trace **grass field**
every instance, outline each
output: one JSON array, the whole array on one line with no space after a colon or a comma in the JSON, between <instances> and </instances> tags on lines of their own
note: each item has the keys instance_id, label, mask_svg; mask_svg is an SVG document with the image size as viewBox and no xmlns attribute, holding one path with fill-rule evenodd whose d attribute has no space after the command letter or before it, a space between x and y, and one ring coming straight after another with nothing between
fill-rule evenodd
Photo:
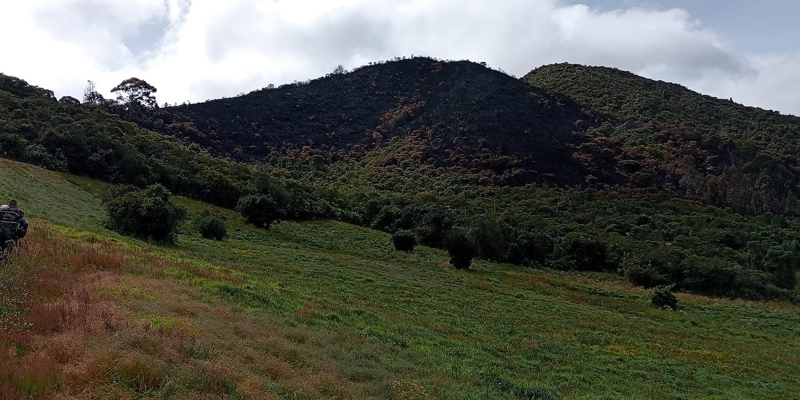
<instances>
[{"instance_id":1,"label":"grass field","mask_svg":"<svg viewBox=\"0 0 800 400\"><path fill-rule=\"evenodd\" d=\"M230 237L222 243L202 239L187 222L176 246L160 246L118 235L103 228L104 213L99 197L109 185L0 159L0 199L16 197L34 223L22 251L0 269L0 345L0 398L225 398L306 399L328 398L455 399L642 399L800 399L800 307L786 303L757 303L681 295L679 312L651 308L647 292L614 275L532 270L478 261L470 273L451 269L445 252L421 247L412 254L394 252L387 234L336 222L281 223L266 232L246 226L237 214L223 209ZM180 198L177 199L193 215L212 206Z\"/></svg>"}]
</instances>

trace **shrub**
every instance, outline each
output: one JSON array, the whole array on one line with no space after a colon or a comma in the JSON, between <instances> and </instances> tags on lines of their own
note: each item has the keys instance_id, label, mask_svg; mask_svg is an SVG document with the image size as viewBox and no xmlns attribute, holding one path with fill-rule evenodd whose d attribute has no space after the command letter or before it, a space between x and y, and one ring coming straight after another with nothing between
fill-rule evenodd
<instances>
[{"instance_id":1,"label":"shrub","mask_svg":"<svg viewBox=\"0 0 800 400\"><path fill-rule=\"evenodd\" d=\"M626 259L623 263L623 266L625 275L632 284L646 288L650 288L669 283L669 280L657 271L655 269L633 263L630 259Z\"/></svg>"},{"instance_id":2,"label":"shrub","mask_svg":"<svg viewBox=\"0 0 800 400\"><path fill-rule=\"evenodd\" d=\"M411 252L417 244L416 238L412 232L405 230L399 230L392 235L392 241L396 250L408 252Z\"/></svg>"},{"instance_id":3,"label":"shrub","mask_svg":"<svg viewBox=\"0 0 800 400\"><path fill-rule=\"evenodd\" d=\"M764 264L764 269L773 275L773 284L779 288L791 290L795 288L797 284L797 269L800 264L800 257L793 248L786 248L786 246L772 246L767 252Z\"/></svg>"},{"instance_id":4,"label":"shrub","mask_svg":"<svg viewBox=\"0 0 800 400\"><path fill-rule=\"evenodd\" d=\"M505 260L516 264L531 265L538 263L542 263L553 253L554 247L552 239L544 233L540 232L523 231L513 232L513 238L510 240Z\"/></svg>"},{"instance_id":5,"label":"shrub","mask_svg":"<svg viewBox=\"0 0 800 400\"><path fill-rule=\"evenodd\" d=\"M279 219L280 215L277 205L271 196L267 195L250 195L244 197L239 200L236 210L242 214L246 222L260 228L269 228L273 222Z\"/></svg>"},{"instance_id":6,"label":"shrub","mask_svg":"<svg viewBox=\"0 0 800 400\"><path fill-rule=\"evenodd\" d=\"M395 229L396 225L402 214L402 210L398 207L393 205L387 205L382 207L373 221L371 222L370 227L373 229L390 232Z\"/></svg>"},{"instance_id":7,"label":"shrub","mask_svg":"<svg viewBox=\"0 0 800 400\"><path fill-rule=\"evenodd\" d=\"M473 223L469 233L469 237L476 246L479 256L484 259L499 260L503 260L508 252L508 243L503 231L503 226L494 219L483 217L479 217Z\"/></svg>"},{"instance_id":8,"label":"shrub","mask_svg":"<svg viewBox=\"0 0 800 400\"><path fill-rule=\"evenodd\" d=\"M126 192L120 196L109 199L105 204L108 217L108 227L121 233L151 239L162 242L174 243L177 238L176 234L178 225L185 217L185 210L170 201L171 193L161 185L157 184L142 190L133 190L129 187L123 188Z\"/></svg>"},{"instance_id":9,"label":"shrub","mask_svg":"<svg viewBox=\"0 0 800 400\"><path fill-rule=\"evenodd\" d=\"M570 269L586 271L600 271L607 270L611 267L607 259L607 247L606 243L592 235L582 232L572 232L563 237L556 250L555 255L557 259L556 265L562 269Z\"/></svg>"},{"instance_id":10,"label":"shrub","mask_svg":"<svg viewBox=\"0 0 800 400\"><path fill-rule=\"evenodd\" d=\"M241 194L241 189L237 183L233 180L219 172L214 170L205 170L196 177L197 185L201 190L197 197L204 201L224 207L229 208L235 207Z\"/></svg>"},{"instance_id":11,"label":"shrub","mask_svg":"<svg viewBox=\"0 0 800 400\"><path fill-rule=\"evenodd\" d=\"M447 211L442 208L434 208L429 210L421 217L416 230L417 235L421 244L433 247L441 247L446 234L453 226L453 222Z\"/></svg>"},{"instance_id":12,"label":"shrub","mask_svg":"<svg viewBox=\"0 0 800 400\"><path fill-rule=\"evenodd\" d=\"M681 267L682 263L686 256L682 250L666 246L653 247L642 254L627 255L623 260L622 265L625 275L629 280L633 284L647 288L652 288L658 286L682 281L684 272Z\"/></svg>"},{"instance_id":13,"label":"shrub","mask_svg":"<svg viewBox=\"0 0 800 400\"><path fill-rule=\"evenodd\" d=\"M472 260L475 256L477 252L477 249L473 242L462 233L458 232L451 232L445 239L444 244L450 255L450 263L457 269L469 269Z\"/></svg>"},{"instance_id":14,"label":"shrub","mask_svg":"<svg viewBox=\"0 0 800 400\"><path fill-rule=\"evenodd\" d=\"M206 210L195 219L195 226L203 237L207 239L217 240L222 241L227 235L227 231L225 221L223 216L217 212L208 210Z\"/></svg>"},{"instance_id":15,"label":"shrub","mask_svg":"<svg viewBox=\"0 0 800 400\"><path fill-rule=\"evenodd\" d=\"M651 296L651 302L655 307L660 308L669 308L675 310L677 309L678 300L672 291L672 286L657 286L654 290Z\"/></svg>"}]
</instances>

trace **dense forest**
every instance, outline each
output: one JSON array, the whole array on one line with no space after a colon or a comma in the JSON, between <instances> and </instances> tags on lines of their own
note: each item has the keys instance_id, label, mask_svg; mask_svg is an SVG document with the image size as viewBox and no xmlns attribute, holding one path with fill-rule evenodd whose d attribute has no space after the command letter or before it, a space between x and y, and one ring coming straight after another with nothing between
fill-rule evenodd
<instances>
[{"instance_id":1,"label":"dense forest","mask_svg":"<svg viewBox=\"0 0 800 400\"><path fill-rule=\"evenodd\" d=\"M267 229L274 220L336 219L389 232L401 231L422 244L480 257L535 268L602 271L625 275L632 283L646 287L670 284L676 290L718 296L758 299L796 299L796 269L800 256L796 198L798 171L791 150L798 119L702 96L677 86L653 81L612 70L563 65L541 68L520 80L474 63L415 58L367 66L348 73L342 70L313 81L260 90L235 98L160 109L154 99L155 87L133 78L114 88L119 100L106 100L90 86L83 101L67 97L57 100L51 92L0 74L0 155L48 168L139 187L160 184L175 193L239 210L249 222ZM680 110L711 108L700 117Z\"/></svg>"}]
</instances>

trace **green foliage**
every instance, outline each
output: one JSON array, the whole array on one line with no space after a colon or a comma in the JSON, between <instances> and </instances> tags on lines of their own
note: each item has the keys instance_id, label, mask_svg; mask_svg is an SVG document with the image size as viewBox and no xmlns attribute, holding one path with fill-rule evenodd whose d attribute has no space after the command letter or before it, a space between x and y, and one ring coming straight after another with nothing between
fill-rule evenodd
<instances>
[{"instance_id":1,"label":"green foliage","mask_svg":"<svg viewBox=\"0 0 800 400\"><path fill-rule=\"evenodd\" d=\"M107 224L109 228L124 234L136 236L161 242L175 243L177 239L177 228L179 224L185 217L185 210L170 201L171 193L161 185L154 185L142 190L132 191L125 187L125 193L108 200L105 204L108 220Z\"/></svg>"},{"instance_id":2,"label":"green foliage","mask_svg":"<svg viewBox=\"0 0 800 400\"><path fill-rule=\"evenodd\" d=\"M551 256L554 250L554 241L546 234L539 231L535 231L515 229L508 233L508 248L505 260L512 263L524 265L544 264L547 259Z\"/></svg>"},{"instance_id":3,"label":"green foliage","mask_svg":"<svg viewBox=\"0 0 800 400\"><path fill-rule=\"evenodd\" d=\"M508 252L508 245L503 230L503 226L498 222L496 218L488 217L482 218L477 218L472 224L468 235L471 241L476 247L478 256L484 259L502 260Z\"/></svg>"},{"instance_id":4,"label":"green foliage","mask_svg":"<svg viewBox=\"0 0 800 400\"><path fill-rule=\"evenodd\" d=\"M455 268L461 270L466 270L470 268L473 258L478 254L478 247L467 236L460 232L456 231L451 231L444 240L444 245L450 256L450 264Z\"/></svg>"},{"instance_id":5,"label":"green foliage","mask_svg":"<svg viewBox=\"0 0 800 400\"><path fill-rule=\"evenodd\" d=\"M691 192L710 204L728 206L745 213L771 212L796 215L799 211L797 199L800 194L800 169L797 156L800 148L793 132L800 130L800 118L772 111L743 106L732 101L702 95L676 84L646 79L618 69L567 64L553 64L533 70L522 79L535 86L566 95L598 112L616 117L617 121L609 121L596 128L587 129L586 142L578 146L575 156L584 165L606 175L620 174L626 177L631 186L642 188L679 188L673 195L680 195Z\"/></svg>"},{"instance_id":6,"label":"green foliage","mask_svg":"<svg viewBox=\"0 0 800 400\"><path fill-rule=\"evenodd\" d=\"M401 251L408 252L412 252L414 248L417 244L416 238L413 232L405 230L397 230L392 236L392 241L395 249Z\"/></svg>"},{"instance_id":7,"label":"green foliage","mask_svg":"<svg viewBox=\"0 0 800 400\"><path fill-rule=\"evenodd\" d=\"M401 218L402 212L400 208L394 205L384 205L380 210L372 221L370 227L374 229L390 232L396 229L398 222Z\"/></svg>"},{"instance_id":8,"label":"green foliage","mask_svg":"<svg viewBox=\"0 0 800 400\"><path fill-rule=\"evenodd\" d=\"M415 222L415 229L421 243L428 246L435 247L441 247L445 235L453 226L453 219L445 208L438 206L434 206L424 211L419 218Z\"/></svg>"},{"instance_id":9,"label":"green foliage","mask_svg":"<svg viewBox=\"0 0 800 400\"><path fill-rule=\"evenodd\" d=\"M480 274L440 268L450 257L443 251L418 246L412 256L387 252L388 234L334 221L277 224L267 231L248 226L236 213L223 209L230 235L225 243L186 238L179 246L160 246L124 238L102 228L102 205L94 195L105 183L0 160L0 199L16 196L37 225L28 240L59 240L53 244L70 260L78 248L116 251L129 246L136 250L115 257L133 256L132 276L123 270L123 281L107 279L97 283L117 285L100 293L125 295L120 304L139 324L157 317L190 325L197 335L196 351L184 350L195 342L152 330L137 336L124 331L102 333L107 340L87 340L96 350L119 344L127 346L124 354L143 352L166 368L161 385L169 381L175 398L224 396L227 389L202 389L208 379L233 379L215 369L195 369L210 362L188 358L231 359L228 371L243 371L272 383L244 394L285 396L300 381L309 397L380 398L410 394L419 397L512 399L539 398L747 398L782 399L796 395L800 364L786 361L797 349L798 306L785 302L711 301L693 296L681 297L679 314L661 312L650 305L649 294L632 288L615 274L557 273L546 270L525 270L499 263L481 262ZM725 209L705 208L696 203L631 196L589 199L561 189L521 191L500 187L496 196L467 189L437 200L454 210L459 226L487 208L481 201L491 201L519 218L502 220L532 232L542 231L557 240L572 228L603 237L612 253L620 245L626 254L640 254L654 243L602 231L610 223L639 223L638 215L650 215L648 224L656 236L685 236L670 244L689 253L716 254L728 262L741 257L742 267L763 264L754 245L763 241L768 248L785 240L788 252L797 230L792 219L742 216ZM303 365L309 372L334 367L347 373L333 380L297 380L293 373L270 378L239 354L263 351L265 345L280 366ZM39 285L31 270L12 263L0 268L0 316L15 311L14 274ZM746 232L748 248L740 250L719 247L702 233L702 226ZM273 332L272 339L228 328L227 310L244 307L236 322L249 332ZM198 215L210 206L180 197L176 201ZM27 252L29 267L66 264L43 262L40 255ZM80 389L119 392L120 387L89 383ZM449 371L464 379L440 379L439 372ZM176 313L175 302L198 313ZM130 347L130 340L141 337L147 346ZM79 357L65 364L82 366L83 358ZM180 290L161 293L166 285ZM138 397L160 397L151 391ZM177 356L157 358L166 351ZM364 380L353 385L354 375Z\"/></svg>"},{"instance_id":10,"label":"green foliage","mask_svg":"<svg viewBox=\"0 0 800 400\"><path fill-rule=\"evenodd\" d=\"M276 220L280 219L281 215L277 204L270 195L252 195L246 196L240 199L236 208L244 217L246 222L260 228L269 228Z\"/></svg>"},{"instance_id":11,"label":"green foliage","mask_svg":"<svg viewBox=\"0 0 800 400\"><path fill-rule=\"evenodd\" d=\"M673 294L671 286L657 286L653 291L651 295L651 304L658 308L668 308L673 310L677 309L678 302L678 298Z\"/></svg>"},{"instance_id":12,"label":"green foliage","mask_svg":"<svg viewBox=\"0 0 800 400\"><path fill-rule=\"evenodd\" d=\"M682 266L682 262L686 258L686 254L678 248L667 246L655 246L643 252L634 255L630 255L622 262L622 267L627 278L634 284L648 288L664 285L678 281L682 278L683 271Z\"/></svg>"},{"instance_id":13,"label":"green foliage","mask_svg":"<svg viewBox=\"0 0 800 400\"><path fill-rule=\"evenodd\" d=\"M598 121L565 98L542 93L494 73L490 80L518 91L511 98L495 92L500 104L533 96L531 107L547 103L548 124L529 136L533 142L567 122L569 145L559 150L559 162L540 161L553 167L570 158L584 169L538 170L532 176L525 159L504 156L503 148L471 128L494 126L496 113L464 122L463 135L434 150L430 141L450 134L448 124L426 125L418 115L434 108L439 99L412 99L398 105L395 96L381 127L374 127L373 110L353 118L336 137L313 138L315 144L307 146L309 137L294 131L299 125L281 133L275 150L266 144L271 123L218 114L220 101L193 108L195 115L218 116L195 121L168 111L141 107L132 125L105 111L126 115L122 105L99 101L93 106L55 99L50 92L0 74L0 154L29 161L52 169L142 187L159 182L175 193L240 210L248 223L268 228L274 221L332 219L358 223L388 232L412 230L421 244L444 249L447 231L462 231L471 242L472 256L522 265L624 273L630 281L645 288L674 283L675 289L708 295L760 299L795 297L799 228L793 216L796 203L795 160L778 146L768 146L741 133L740 114L717 105L718 123L733 114L737 132L716 134L723 131L705 121L694 125L681 116L685 109L677 108L659 116L653 125L639 119L644 113L662 110L650 107L652 93L644 90L642 108L629 108L630 96L615 93L599 99L613 109L621 107L617 121ZM200 145L244 159L270 149L269 160L257 167L211 156ZM360 144L366 127L378 133L369 143L342 150L340 146L355 131ZM444 71L453 66L468 74L487 72L468 63L441 64ZM787 119L759 114L765 124L793 124ZM312 119L302 118L321 132L329 115ZM515 186L528 182L565 183L566 187ZM417 59L401 65L428 68L437 64ZM155 129L194 143L188 146L151 131ZM690 107L697 96L680 90L668 93L682 96ZM289 87L257 98L300 92ZM237 139L223 140L235 124ZM685 201L671 197L688 193L697 196ZM653 184L650 192L627 188ZM379 77L381 68L361 71ZM334 81L326 81L308 89L312 92ZM271 118L278 124L301 119ZM126 196L130 190L124 188L111 198ZM573 84L559 80L558 84L580 91ZM594 189L570 188L572 184L589 185ZM392 76L385 78L402 80L414 74ZM338 78L363 79L351 73ZM511 186L485 186L500 181Z\"/></svg>"},{"instance_id":14,"label":"green foliage","mask_svg":"<svg viewBox=\"0 0 800 400\"><path fill-rule=\"evenodd\" d=\"M800 266L800 253L798 250L797 242L793 242L787 246L776 246L770 247L766 254L763 269L772 274L772 281L775 286L784 289L794 289L797 285L797 271Z\"/></svg>"},{"instance_id":15,"label":"green foliage","mask_svg":"<svg viewBox=\"0 0 800 400\"><path fill-rule=\"evenodd\" d=\"M227 235L227 230L224 218L219 212L206 210L195 218L194 223L196 228L204 238L216 240L220 241L224 240Z\"/></svg>"},{"instance_id":16,"label":"green foliage","mask_svg":"<svg viewBox=\"0 0 800 400\"><path fill-rule=\"evenodd\" d=\"M604 241L593 235L583 232L570 232L561 239L556 248L555 255L555 265L561 269L565 269L587 271L603 271L612 269L613 265L608 261L608 250L607 245Z\"/></svg>"},{"instance_id":17,"label":"green foliage","mask_svg":"<svg viewBox=\"0 0 800 400\"><path fill-rule=\"evenodd\" d=\"M160 183L175 193L208 201L221 206L232 207L236 204L240 190L252 176L251 167L214 157L208 153L124 121L98 107L66 101L56 101L49 91L34 87L19 79L0 74L0 122L3 126L3 133L0 137L0 156L14 158L53 170L66 171L76 174L115 183L126 183L141 186ZM140 104L137 112L148 109Z\"/></svg>"}]
</instances>

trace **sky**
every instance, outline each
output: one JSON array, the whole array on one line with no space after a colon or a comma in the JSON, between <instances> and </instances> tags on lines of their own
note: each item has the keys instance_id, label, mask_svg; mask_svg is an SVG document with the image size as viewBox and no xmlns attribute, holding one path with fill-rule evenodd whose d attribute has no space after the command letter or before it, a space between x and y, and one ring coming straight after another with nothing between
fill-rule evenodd
<instances>
[{"instance_id":1,"label":"sky","mask_svg":"<svg viewBox=\"0 0 800 400\"><path fill-rule=\"evenodd\" d=\"M98 90L110 97L110 88L133 75L155 85L159 103L197 102L251 91L265 86L315 78L332 71L338 64L350 69L371 62L412 55L483 62L519 77L539 66L559 62L616 67L651 78L679 83L699 92L789 114L800 115L800 26L793 21L800 13L800 0L283 0L11 0L3 3L0 30L0 71L54 91L57 96L70 95L80 99L88 79L96 82Z\"/></svg>"}]
</instances>

